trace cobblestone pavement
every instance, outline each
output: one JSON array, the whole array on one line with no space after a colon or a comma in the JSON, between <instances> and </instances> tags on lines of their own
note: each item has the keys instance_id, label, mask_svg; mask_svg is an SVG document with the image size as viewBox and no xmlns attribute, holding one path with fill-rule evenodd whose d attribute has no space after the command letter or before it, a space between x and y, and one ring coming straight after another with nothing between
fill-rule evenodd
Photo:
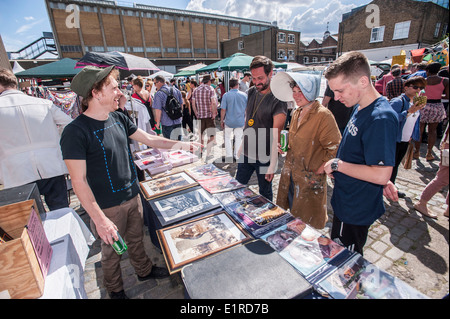
<instances>
[{"instance_id":1,"label":"cobblestone pavement","mask_svg":"<svg viewBox=\"0 0 450 319\"><path fill-rule=\"evenodd\" d=\"M400 167L396 185L399 189L408 195L395 204L385 199L386 213L371 226L367 243L365 247L364 257L378 267L396 276L428 296L432 298L440 299L449 293L449 219L443 216L446 207L445 198L448 191L448 187L436 194L429 203L429 208L439 216L437 220L424 217L413 208L413 204L417 201L426 184L434 178L438 168L438 161L430 162L425 161L425 145L422 143L421 156L420 160L414 160L412 169L406 170ZM184 299L184 288L182 280L178 273L162 280L154 279L143 282L138 281L126 253L121 262L125 292L130 298L143 299ZM102 275L100 246L98 239L92 247L86 263L85 272L85 288L89 298L96 299L109 299L102 282ZM217 166L229 172L234 176L237 168L237 163L223 163L221 157L225 155L223 147L223 133L218 133L213 157ZM154 263L158 266L165 266L164 258L160 251L151 243L147 228L144 226L145 238L145 248ZM332 192L332 183L328 181L328 203L329 221L321 233L329 235L333 213L329 202ZM89 225L89 217L80 206L76 196L72 195L71 205ZM279 168L273 182L274 200L277 193L280 169L284 161L281 157ZM251 189L258 192L257 180L254 175L248 184ZM434 148L435 154L439 154L438 149Z\"/></svg>"}]
</instances>

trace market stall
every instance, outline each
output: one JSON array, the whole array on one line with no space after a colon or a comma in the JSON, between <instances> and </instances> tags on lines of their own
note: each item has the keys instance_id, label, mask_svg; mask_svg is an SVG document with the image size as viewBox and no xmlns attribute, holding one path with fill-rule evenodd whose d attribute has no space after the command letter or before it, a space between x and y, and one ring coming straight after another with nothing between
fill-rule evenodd
<instances>
[{"instance_id":1,"label":"market stall","mask_svg":"<svg viewBox=\"0 0 450 319\"><path fill-rule=\"evenodd\" d=\"M308 298L312 295L328 298L342 299L347 298L374 298L406 299L429 298L402 281L377 267L363 258L360 254L349 251L280 207L238 182L226 172L213 165L190 159L179 165L173 166L170 158L162 155L162 159L168 166L164 172L147 171L152 178L140 183L142 191L148 203L151 225L148 230L157 234L158 245L163 253L169 273L180 272L189 298ZM277 274L284 273L286 265L296 273L289 278L298 285L293 290L288 278L276 277L280 285L274 284L267 265ZM158 159L152 149L140 154L136 159L141 165L143 160L149 165ZM197 280L202 273L202 280Z\"/></svg>"}]
</instances>

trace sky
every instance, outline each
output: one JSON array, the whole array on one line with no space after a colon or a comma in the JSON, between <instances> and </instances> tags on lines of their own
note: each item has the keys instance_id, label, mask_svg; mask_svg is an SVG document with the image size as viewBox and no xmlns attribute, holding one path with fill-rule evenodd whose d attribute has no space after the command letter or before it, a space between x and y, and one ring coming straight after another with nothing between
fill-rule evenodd
<instances>
[{"instance_id":1,"label":"sky","mask_svg":"<svg viewBox=\"0 0 450 319\"><path fill-rule=\"evenodd\" d=\"M322 39L324 33L327 29L327 23L329 23L329 31L333 34L338 34L338 26L343 14L356 7L370 3L370 0L220 0L169 0L166 7L219 14L237 17L241 17L272 22L277 21L279 27L283 29L301 31L301 41L308 42L314 39ZM52 31L44 0L0 0L0 33L7 51L17 51L41 37L43 32ZM127 1L117 1L119 5L126 2L129 6L134 2L148 5L161 6L161 0L129 0Z\"/></svg>"}]
</instances>

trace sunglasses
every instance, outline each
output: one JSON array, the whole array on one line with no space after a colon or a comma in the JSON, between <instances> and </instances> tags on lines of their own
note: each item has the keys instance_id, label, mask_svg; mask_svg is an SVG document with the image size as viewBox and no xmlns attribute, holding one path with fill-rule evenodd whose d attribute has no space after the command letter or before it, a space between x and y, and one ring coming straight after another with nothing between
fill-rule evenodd
<instances>
[{"instance_id":1,"label":"sunglasses","mask_svg":"<svg viewBox=\"0 0 450 319\"><path fill-rule=\"evenodd\" d=\"M412 88L416 90L418 89L422 89L420 90L424 89L424 87L418 86L414 86L416 85L412 86L409 86Z\"/></svg>"},{"instance_id":2,"label":"sunglasses","mask_svg":"<svg viewBox=\"0 0 450 319\"><path fill-rule=\"evenodd\" d=\"M297 86L297 83L295 81L291 81L290 83L289 81L290 88L293 88Z\"/></svg>"}]
</instances>

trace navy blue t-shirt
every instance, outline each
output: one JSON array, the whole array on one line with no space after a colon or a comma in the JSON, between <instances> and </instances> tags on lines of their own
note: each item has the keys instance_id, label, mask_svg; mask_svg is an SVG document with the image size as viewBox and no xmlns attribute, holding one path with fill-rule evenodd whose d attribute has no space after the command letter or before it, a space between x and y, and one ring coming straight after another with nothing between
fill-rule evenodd
<instances>
[{"instance_id":1,"label":"navy blue t-shirt","mask_svg":"<svg viewBox=\"0 0 450 319\"><path fill-rule=\"evenodd\" d=\"M82 114L66 126L62 134L60 143L63 156L63 159L86 160L87 180L97 202L102 209L116 206L131 199L139 193L138 182L135 167L129 146L128 137L137 131L137 127L124 114L117 112L111 112L107 121L99 121Z\"/></svg>"},{"instance_id":2,"label":"navy blue t-shirt","mask_svg":"<svg viewBox=\"0 0 450 319\"><path fill-rule=\"evenodd\" d=\"M336 157L346 162L357 164L387 166L395 166L396 139L398 127L398 120L396 112L391 108L389 103L384 97L380 97L360 111L357 104L345 130ZM383 186L353 178L339 172L334 172L335 184L331 202L335 215L344 223L355 225L370 225L385 213L383 198Z\"/></svg>"}]
</instances>

